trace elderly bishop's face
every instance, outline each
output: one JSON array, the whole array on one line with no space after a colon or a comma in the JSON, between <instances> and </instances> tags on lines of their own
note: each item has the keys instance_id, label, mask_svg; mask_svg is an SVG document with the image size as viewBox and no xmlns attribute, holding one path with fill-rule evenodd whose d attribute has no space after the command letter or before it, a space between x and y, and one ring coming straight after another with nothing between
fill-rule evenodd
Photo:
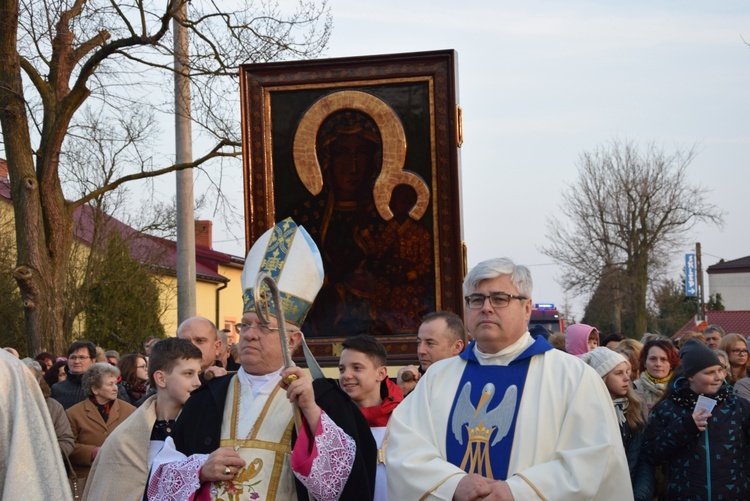
<instances>
[{"instance_id":1,"label":"elderly bishop's face","mask_svg":"<svg viewBox=\"0 0 750 501\"><path fill-rule=\"evenodd\" d=\"M508 305L502 308L493 308L486 299L481 309L465 309L466 324L472 337L477 340L477 345L482 352L489 353L496 353L517 341L528 329L528 324L532 308L532 299L511 299ZM500 292L515 295L520 295L518 289L513 285L509 275L502 275L495 278L481 281L476 289L471 292L487 295Z\"/></svg>"},{"instance_id":2,"label":"elderly bishop's face","mask_svg":"<svg viewBox=\"0 0 750 501\"><path fill-rule=\"evenodd\" d=\"M277 320L273 317L269 318L270 324L266 326L261 324L256 313L244 313L242 321L243 326L240 333L239 346L240 363L245 371L254 375L265 375L280 369L283 365L283 358ZM300 331L295 327L287 323L286 326L288 335L290 339L290 351L294 350L300 339Z\"/></svg>"}]
</instances>

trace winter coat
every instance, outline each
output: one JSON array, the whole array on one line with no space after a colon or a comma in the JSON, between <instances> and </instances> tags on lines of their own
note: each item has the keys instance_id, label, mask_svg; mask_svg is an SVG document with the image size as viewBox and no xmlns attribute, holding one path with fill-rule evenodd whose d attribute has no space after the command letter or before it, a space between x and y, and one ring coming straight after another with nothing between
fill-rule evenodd
<instances>
[{"instance_id":1,"label":"winter coat","mask_svg":"<svg viewBox=\"0 0 750 501\"><path fill-rule=\"evenodd\" d=\"M46 401L61 451L69 457L73 450L75 441L66 412L60 403L48 396Z\"/></svg>"},{"instance_id":2,"label":"winter coat","mask_svg":"<svg viewBox=\"0 0 750 501\"><path fill-rule=\"evenodd\" d=\"M115 399L110 410L108 420L105 422L97 408L90 400L86 399L67 410L68 417L75 440L74 450L70 455L70 460L80 480L88 475L92 463L91 454L94 449L101 446L112 431L136 410L133 406L119 399Z\"/></svg>"},{"instance_id":3,"label":"winter coat","mask_svg":"<svg viewBox=\"0 0 750 501\"><path fill-rule=\"evenodd\" d=\"M641 454L642 447L645 436L645 427L638 430L631 429L627 422L620 425L623 442L629 467L634 496L635 501L651 501L655 488L655 469L652 463L648 462Z\"/></svg>"},{"instance_id":4,"label":"winter coat","mask_svg":"<svg viewBox=\"0 0 750 501\"><path fill-rule=\"evenodd\" d=\"M150 439L156 419L156 396L153 396L113 431L102 446L91 468L81 501L142 501L150 472L150 465L149 461L151 449Z\"/></svg>"},{"instance_id":5,"label":"winter coat","mask_svg":"<svg viewBox=\"0 0 750 501\"><path fill-rule=\"evenodd\" d=\"M733 395L731 387L725 384L716 394L708 397L718 400L705 431L699 431L692 416L698 397L689 387L687 379L679 377L668 397L653 408L642 453L657 465L668 462L668 474L667 495L669 500L731 500L750 499L750 480L747 469L748 463L747 457L750 450L750 402Z\"/></svg>"},{"instance_id":6,"label":"winter coat","mask_svg":"<svg viewBox=\"0 0 750 501\"><path fill-rule=\"evenodd\" d=\"M118 398L125 401L138 408L141 402L144 401L149 388L146 384L140 384L134 387L124 380L118 383Z\"/></svg>"},{"instance_id":7,"label":"winter coat","mask_svg":"<svg viewBox=\"0 0 750 501\"><path fill-rule=\"evenodd\" d=\"M54 384L51 389L51 397L59 402L66 410L78 403L85 400L86 396L81 384L82 374L71 374L67 366L65 369L67 376L65 380Z\"/></svg>"},{"instance_id":8,"label":"winter coat","mask_svg":"<svg viewBox=\"0 0 750 501\"><path fill-rule=\"evenodd\" d=\"M747 376L737 381L734 385L734 393L739 396L749 401L750 401L750 376Z\"/></svg>"}]
</instances>

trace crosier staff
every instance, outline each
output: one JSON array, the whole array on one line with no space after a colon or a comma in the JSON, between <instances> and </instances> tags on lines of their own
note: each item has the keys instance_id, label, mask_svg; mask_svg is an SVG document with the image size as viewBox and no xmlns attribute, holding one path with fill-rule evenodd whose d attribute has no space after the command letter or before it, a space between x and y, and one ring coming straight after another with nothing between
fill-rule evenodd
<instances>
[{"instance_id":1,"label":"crosier staff","mask_svg":"<svg viewBox=\"0 0 750 501\"><path fill-rule=\"evenodd\" d=\"M263 307L267 302L260 291L261 285L265 284L268 288L273 301L278 325L278 329L281 346L284 368L285 369L296 366L292 358L289 347L289 340L286 329L284 313L282 307L281 298L277 283L267 272L262 271L258 273L253 291L255 306L255 311L258 317L259 322L267 326L270 322L266 313ZM293 404L294 410L295 426L298 433L301 428L301 417L299 408L296 402ZM288 385L297 379L296 375L292 374L283 380Z\"/></svg>"}]
</instances>

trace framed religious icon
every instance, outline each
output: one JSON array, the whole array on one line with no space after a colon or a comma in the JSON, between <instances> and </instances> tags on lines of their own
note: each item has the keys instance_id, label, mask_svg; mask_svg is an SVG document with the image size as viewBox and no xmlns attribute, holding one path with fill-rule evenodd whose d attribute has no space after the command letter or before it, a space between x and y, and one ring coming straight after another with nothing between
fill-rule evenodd
<instances>
[{"instance_id":1,"label":"framed religious icon","mask_svg":"<svg viewBox=\"0 0 750 501\"><path fill-rule=\"evenodd\" d=\"M452 50L431 52L245 65L241 67L242 131L247 247L278 221L289 217L306 229L321 251L326 280L302 328L314 354L322 362L337 362L341 340L363 332L374 335L385 344L393 361L415 359L416 333L424 314L443 309L463 314L461 284L466 271L461 220L459 148L462 140L461 117L457 102L456 55Z\"/></svg>"}]
</instances>

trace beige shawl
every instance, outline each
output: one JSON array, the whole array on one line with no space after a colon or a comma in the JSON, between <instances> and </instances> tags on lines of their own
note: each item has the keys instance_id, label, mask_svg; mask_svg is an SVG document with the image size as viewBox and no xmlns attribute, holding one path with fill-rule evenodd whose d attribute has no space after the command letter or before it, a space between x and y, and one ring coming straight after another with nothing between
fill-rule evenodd
<instances>
[{"instance_id":1,"label":"beige shawl","mask_svg":"<svg viewBox=\"0 0 750 501\"><path fill-rule=\"evenodd\" d=\"M148 399L126 420L116 428L103 444L92 466L83 495L83 500L140 501L144 494L149 474L149 457L150 437L156 418L156 394Z\"/></svg>"}]
</instances>

